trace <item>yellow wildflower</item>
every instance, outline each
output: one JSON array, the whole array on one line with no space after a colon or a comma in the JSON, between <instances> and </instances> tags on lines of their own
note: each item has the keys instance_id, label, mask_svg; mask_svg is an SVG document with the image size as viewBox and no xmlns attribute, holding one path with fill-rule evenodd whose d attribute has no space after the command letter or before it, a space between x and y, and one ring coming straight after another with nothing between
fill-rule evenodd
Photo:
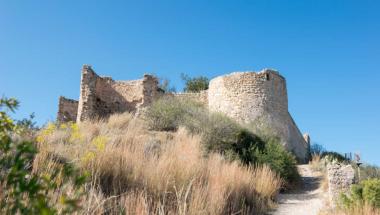
<instances>
[{"instance_id":1,"label":"yellow wildflower","mask_svg":"<svg viewBox=\"0 0 380 215\"><path fill-rule=\"evenodd\" d=\"M72 142L78 141L82 141L83 139L83 138L80 132L78 125L74 123L70 123L69 125L70 127L71 133L69 141Z\"/></svg>"},{"instance_id":2,"label":"yellow wildflower","mask_svg":"<svg viewBox=\"0 0 380 215\"><path fill-rule=\"evenodd\" d=\"M82 161L84 162L88 162L95 158L95 153L93 152L87 152L84 156L83 158L82 156Z\"/></svg>"},{"instance_id":3,"label":"yellow wildflower","mask_svg":"<svg viewBox=\"0 0 380 215\"><path fill-rule=\"evenodd\" d=\"M107 140L108 139L104 136L99 136L95 137L92 141L92 144L95 145L98 151L104 151Z\"/></svg>"},{"instance_id":4,"label":"yellow wildflower","mask_svg":"<svg viewBox=\"0 0 380 215\"><path fill-rule=\"evenodd\" d=\"M45 141L46 138L52 134L53 134L53 133L56 129L56 125L52 123L48 123L46 127L41 130L39 134L36 138L37 142L41 143Z\"/></svg>"}]
</instances>

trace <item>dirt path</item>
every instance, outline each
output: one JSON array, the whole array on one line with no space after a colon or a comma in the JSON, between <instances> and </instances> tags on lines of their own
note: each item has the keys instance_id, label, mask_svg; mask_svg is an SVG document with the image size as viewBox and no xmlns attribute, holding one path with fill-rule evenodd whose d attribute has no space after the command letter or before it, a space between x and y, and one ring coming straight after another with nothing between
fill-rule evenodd
<instances>
[{"instance_id":1,"label":"dirt path","mask_svg":"<svg viewBox=\"0 0 380 215\"><path fill-rule=\"evenodd\" d=\"M299 165L298 168L300 174L302 178L303 186L299 190L287 193L280 194L278 198L278 207L275 211L270 214L274 215L317 215L319 211L323 206L324 202L324 196L323 192L319 187L321 177L316 175L316 173L312 171L308 165Z\"/></svg>"}]
</instances>

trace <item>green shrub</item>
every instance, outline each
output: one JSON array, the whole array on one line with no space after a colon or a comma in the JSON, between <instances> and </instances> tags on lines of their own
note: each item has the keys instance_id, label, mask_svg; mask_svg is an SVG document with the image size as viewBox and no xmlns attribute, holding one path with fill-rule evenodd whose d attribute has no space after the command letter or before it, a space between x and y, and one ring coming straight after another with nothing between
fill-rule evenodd
<instances>
[{"instance_id":1,"label":"green shrub","mask_svg":"<svg viewBox=\"0 0 380 215\"><path fill-rule=\"evenodd\" d=\"M192 133L200 135L202 138L202 142L208 152L209 151L218 152L226 155L232 159L239 159L246 164L255 162L254 151L259 150L263 150L264 146L264 142L258 137L241 126L238 123L222 114L218 113L211 113L201 105L193 101L189 100L180 99L173 97L163 97L163 98L153 103L147 110L145 116L147 120L149 127L154 130L163 130L167 131L176 130L179 126L183 126Z\"/></svg>"},{"instance_id":2,"label":"green shrub","mask_svg":"<svg viewBox=\"0 0 380 215\"><path fill-rule=\"evenodd\" d=\"M84 181L84 177L77 173L72 165L68 164L64 164L57 168L49 168L49 175L39 175L32 171L33 163L38 150L32 141L16 141L11 138L11 135L24 134L26 129L34 124L28 121L23 121L23 123L16 125L12 119L8 116L7 111L13 111L17 108L18 104L17 100L13 99L2 98L0 101L0 189L0 211L3 214L56 214L58 211L56 205L63 204L59 213L74 213L78 207L79 197L81 194L80 188ZM78 190L73 197L64 193L59 198L59 203L49 198L49 193L55 190L60 190L69 183L72 183Z\"/></svg>"},{"instance_id":3,"label":"green shrub","mask_svg":"<svg viewBox=\"0 0 380 215\"><path fill-rule=\"evenodd\" d=\"M163 131L173 131L177 129L181 125L191 112L192 108L196 109L201 106L194 102L186 100L181 100L170 96L166 96L161 98L156 101L150 106L148 108L145 114L146 119L150 128L154 130Z\"/></svg>"},{"instance_id":4,"label":"green shrub","mask_svg":"<svg viewBox=\"0 0 380 215\"><path fill-rule=\"evenodd\" d=\"M241 126L236 122L222 114L218 113L213 113L203 112L203 114L197 114L185 121L184 126L189 129L193 133L200 134L202 137L202 141L208 151L218 152L226 155L232 159L239 158L243 163L247 164L256 162L254 155L255 150L263 151L264 147L264 142L258 137L251 132Z\"/></svg>"},{"instance_id":5,"label":"green shrub","mask_svg":"<svg viewBox=\"0 0 380 215\"><path fill-rule=\"evenodd\" d=\"M185 86L184 91L187 92L199 92L203 90L207 90L209 85L209 79L206 77L202 76L191 78L187 75L185 74L181 74L181 77L184 82L185 80Z\"/></svg>"},{"instance_id":6,"label":"green shrub","mask_svg":"<svg viewBox=\"0 0 380 215\"><path fill-rule=\"evenodd\" d=\"M246 164L267 164L275 171L286 181L290 184L299 180L299 177L296 166L297 163L295 157L290 153L286 151L280 143L278 138L275 138L267 132L261 137L259 137L230 118L220 113L211 113L201 105L189 100L185 100L172 97L164 97L151 105L147 110L145 116L147 120L149 127L154 130L166 130L164 131L176 130L179 126L183 126L192 133L202 136L202 143L205 147L206 151L218 152L225 155L228 159L238 159Z\"/></svg>"},{"instance_id":7,"label":"green shrub","mask_svg":"<svg viewBox=\"0 0 380 215\"><path fill-rule=\"evenodd\" d=\"M285 149L280 143L278 138L271 137L265 140L266 144L265 145L265 149L262 151L255 151L255 157L258 163L263 164L267 164L275 171L280 174L281 177L290 184L298 182L300 177L298 173L296 165L297 163L294 155L287 151Z\"/></svg>"},{"instance_id":8,"label":"green shrub","mask_svg":"<svg viewBox=\"0 0 380 215\"><path fill-rule=\"evenodd\" d=\"M362 182L363 186L363 199L370 204L375 207L380 208L380 179L370 179Z\"/></svg>"},{"instance_id":9,"label":"green shrub","mask_svg":"<svg viewBox=\"0 0 380 215\"><path fill-rule=\"evenodd\" d=\"M334 161L334 160L338 162L344 162L348 161L344 156L339 153L331 151L326 151L321 154L321 158L323 158L330 162Z\"/></svg>"},{"instance_id":10,"label":"green shrub","mask_svg":"<svg viewBox=\"0 0 380 215\"><path fill-rule=\"evenodd\" d=\"M341 196L341 201L344 207L349 208L354 207L358 205L368 204L374 207L380 208L380 179L369 179L363 181L356 185L352 185L350 191L349 195L343 194Z\"/></svg>"}]
</instances>

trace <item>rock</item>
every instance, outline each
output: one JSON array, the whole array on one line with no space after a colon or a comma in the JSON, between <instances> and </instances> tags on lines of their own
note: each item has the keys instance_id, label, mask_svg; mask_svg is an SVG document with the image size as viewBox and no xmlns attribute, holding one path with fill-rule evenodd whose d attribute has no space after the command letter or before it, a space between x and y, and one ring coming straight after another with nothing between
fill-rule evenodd
<instances>
[{"instance_id":1,"label":"rock","mask_svg":"<svg viewBox=\"0 0 380 215\"><path fill-rule=\"evenodd\" d=\"M327 165L328 184L329 188L329 194L331 202L334 206L337 202L341 193L346 193L350 190L350 186L354 183L355 179L355 172L352 166L350 165L346 165L338 163L331 163Z\"/></svg>"}]
</instances>

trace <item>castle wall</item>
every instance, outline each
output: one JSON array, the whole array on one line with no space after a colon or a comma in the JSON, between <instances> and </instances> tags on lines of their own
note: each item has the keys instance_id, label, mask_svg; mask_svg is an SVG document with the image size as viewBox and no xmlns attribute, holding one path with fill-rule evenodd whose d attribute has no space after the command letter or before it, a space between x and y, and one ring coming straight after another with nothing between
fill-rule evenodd
<instances>
[{"instance_id":1,"label":"castle wall","mask_svg":"<svg viewBox=\"0 0 380 215\"><path fill-rule=\"evenodd\" d=\"M208 104L211 111L221 112L234 119L242 123L252 123L260 129L270 129L272 133L280 138L282 143L286 149L293 152L301 162L306 161L308 154L308 147L302 135L288 112L288 103L286 85L285 79L276 72L271 70L265 70L259 73L251 72L242 72L232 73L228 75L218 77L210 81L208 93Z\"/></svg>"},{"instance_id":2,"label":"castle wall","mask_svg":"<svg viewBox=\"0 0 380 215\"><path fill-rule=\"evenodd\" d=\"M96 85L97 81L100 77L92 70L90 66L84 65L82 69L81 79L80 90L80 96L78 105L78 109L77 122L83 121L86 120L91 119L97 116L97 111L95 108L96 98L95 93L96 95Z\"/></svg>"},{"instance_id":3,"label":"castle wall","mask_svg":"<svg viewBox=\"0 0 380 215\"><path fill-rule=\"evenodd\" d=\"M261 115L263 111L276 112L283 115L287 114L287 94L286 90L285 79L274 72L263 72L259 73L251 72L240 72L218 77L210 81L209 88L209 106L211 110L222 112L235 119L242 122L250 122Z\"/></svg>"},{"instance_id":4,"label":"castle wall","mask_svg":"<svg viewBox=\"0 0 380 215\"><path fill-rule=\"evenodd\" d=\"M122 112L134 112L143 107L151 103L158 94L158 82L156 78L150 75L144 75L144 79L129 81L115 81L108 77L100 77L88 66L84 66L82 72L81 87L81 91L77 121L82 121L87 119L108 117L110 114Z\"/></svg>"},{"instance_id":5,"label":"castle wall","mask_svg":"<svg viewBox=\"0 0 380 215\"><path fill-rule=\"evenodd\" d=\"M57 121L62 122L64 122L75 121L77 117L78 105L78 101L66 98L61 96L59 99L59 104L57 117Z\"/></svg>"},{"instance_id":6,"label":"castle wall","mask_svg":"<svg viewBox=\"0 0 380 215\"><path fill-rule=\"evenodd\" d=\"M175 97L181 99L188 100L192 100L196 102L198 102L205 105L206 106L208 106L208 91L206 90L204 90L198 93L176 93L172 95Z\"/></svg>"}]
</instances>

